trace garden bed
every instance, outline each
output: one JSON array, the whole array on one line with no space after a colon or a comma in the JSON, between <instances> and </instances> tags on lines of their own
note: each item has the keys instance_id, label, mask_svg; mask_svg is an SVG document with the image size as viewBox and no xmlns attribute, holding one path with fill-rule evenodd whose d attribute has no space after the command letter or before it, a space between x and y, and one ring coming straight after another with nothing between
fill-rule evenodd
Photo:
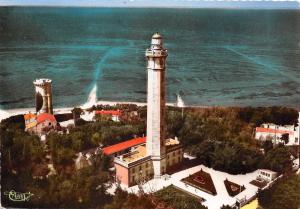
<instances>
[{"instance_id":1,"label":"garden bed","mask_svg":"<svg viewBox=\"0 0 300 209\"><path fill-rule=\"evenodd\" d=\"M202 169L198 172L193 174L186 178L182 179L183 182L198 189L213 195L216 195L217 193L213 182L211 177L209 173L205 172Z\"/></svg>"},{"instance_id":2,"label":"garden bed","mask_svg":"<svg viewBox=\"0 0 300 209\"><path fill-rule=\"evenodd\" d=\"M266 187L265 186L269 183L267 181L255 179L256 180L254 180L249 183L260 188Z\"/></svg>"},{"instance_id":3,"label":"garden bed","mask_svg":"<svg viewBox=\"0 0 300 209\"><path fill-rule=\"evenodd\" d=\"M233 182L230 181L226 179L225 181L224 179L224 183L227 191L229 195L233 197L235 196L244 190L245 190L244 184L243 186L242 186Z\"/></svg>"}]
</instances>

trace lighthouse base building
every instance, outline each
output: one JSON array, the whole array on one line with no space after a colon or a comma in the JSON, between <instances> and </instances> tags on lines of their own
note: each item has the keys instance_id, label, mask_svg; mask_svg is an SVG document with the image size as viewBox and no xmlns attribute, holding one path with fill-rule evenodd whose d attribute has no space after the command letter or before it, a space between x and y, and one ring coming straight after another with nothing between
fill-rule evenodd
<instances>
[{"instance_id":1,"label":"lighthouse base building","mask_svg":"<svg viewBox=\"0 0 300 209\"><path fill-rule=\"evenodd\" d=\"M116 181L120 183L129 187L138 184L144 183L154 178L154 172L153 163L150 155L147 155L146 150L146 144L142 144L134 148L129 152L114 158L114 163L116 171ZM182 162L183 156L183 151L181 145L177 139L168 139L165 144L166 148L166 154L165 158L161 162L161 169L162 175L166 173L170 168L174 168L177 165Z\"/></svg>"}]
</instances>

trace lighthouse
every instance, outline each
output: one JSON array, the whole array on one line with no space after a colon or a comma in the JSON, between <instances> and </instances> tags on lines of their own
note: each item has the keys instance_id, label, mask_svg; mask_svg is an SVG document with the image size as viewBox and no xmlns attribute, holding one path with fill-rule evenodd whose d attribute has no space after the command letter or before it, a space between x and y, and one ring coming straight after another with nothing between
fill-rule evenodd
<instances>
[{"instance_id":1,"label":"lighthouse","mask_svg":"<svg viewBox=\"0 0 300 209\"><path fill-rule=\"evenodd\" d=\"M148 90L147 99L147 134L146 149L147 155L151 157L153 164L154 177L160 177L162 173L164 173L166 169L165 156L166 151L165 146L165 79L166 63L166 59L168 55L167 50L163 46L163 41L162 37L159 33L155 33L152 37L151 44L150 48L147 49L145 54L147 59L147 71L148 77L147 92Z\"/></svg>"},{"instance_id":2,"label":"lighthouse","mask_svg":"<svg viewBox=\"0 0 300 209\"><path fill-rule=\"evenodd\" d=\"M136 138L107 147L103 148L105 155L114 155L114 163L116 174L116 181L124 185L131 186L138 184L142 184L153 178L160 178L166 171L174 166L178 166L183 161L183 149L177 137L174 139L170 138L166 139L165 132L165 113L166 109L165 94L165 83L166 59L168 55L167 51L163 46L163 41L162 37L159 33L155 33L152 37L151 42L151 46L147 49L145 54L147 61L147 74L148 78L147 91L147 136Z\"/></svg>"}]
</instances>

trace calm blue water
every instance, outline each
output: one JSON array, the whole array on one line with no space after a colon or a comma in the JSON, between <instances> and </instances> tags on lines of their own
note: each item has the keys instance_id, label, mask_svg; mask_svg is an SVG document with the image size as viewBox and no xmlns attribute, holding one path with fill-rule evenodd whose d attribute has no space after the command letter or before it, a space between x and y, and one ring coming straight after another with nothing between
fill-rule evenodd
<instances>
[{"instance_id":1,"label":"calm blue water","mask_svg":"<svg viewBox=\"0 0 300 209\"><path fill-rule=\"evenodd\" d=\"M84 103L93 85L98 84L98 100L127 101L146 101L146 64L144 56L145 49L149 46L151 35L158 30L165 38L165 46L169 52L167 63L167 96L169 102L175 101L175 93L181 92L184 101L191 105L236 105L241 106L252 105L257 106L275 105L300 106L300 10L221 10L199 9L145 9L91 8L7 8L1 7L0 15L0 108L4 109L24 107L32 107L34 103L34 91L32 81L36 78L45 77L53 80L54 107L76 105Z\"/></svg>"}]
</instances>

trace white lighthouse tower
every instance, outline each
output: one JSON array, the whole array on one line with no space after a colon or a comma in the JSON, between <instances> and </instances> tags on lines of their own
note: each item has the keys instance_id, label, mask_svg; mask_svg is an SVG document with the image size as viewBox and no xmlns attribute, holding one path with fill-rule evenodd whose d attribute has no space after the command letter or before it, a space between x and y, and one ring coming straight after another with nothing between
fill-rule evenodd
<instances>
[{"instance_id":1,"label":"white lighthouse tower","mask_svg":"<svg viewBox=\"0 0 300 209\"><path fill-rule=\"evenodd\" d=\"M164 173L166 169L165 156L165 67L166 59L168 55L167 50L163 48L163 44L162 37L159 33L155 33L152 37L151 43L151 47L146 50L147 65L148 75L148 84L147 107L147 138L146 145L147 155L150 155L153 163L154 177L160 177L162 173Z\"/></svg>"}]
</instances>

